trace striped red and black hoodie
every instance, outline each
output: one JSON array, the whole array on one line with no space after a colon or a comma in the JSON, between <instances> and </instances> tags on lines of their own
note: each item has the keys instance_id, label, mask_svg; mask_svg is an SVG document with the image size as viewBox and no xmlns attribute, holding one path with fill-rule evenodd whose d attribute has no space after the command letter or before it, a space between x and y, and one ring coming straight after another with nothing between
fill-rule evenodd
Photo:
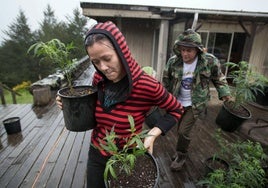
<instances>
[{"instance_id":1,"label":"striped red and black hoodie","mask_svg":"<svg viewBox=\"0 0 268 188\"><path fill-rule=\"evenodd\" d=\"M173 95L172 95L156 80L142 71L141 68L132 56L127 44L124 36L114 23L108 21L108 22L96 24L87 34L87 36L98 33L104 34L109 38L115 49L126 71L127 75L122 82L124 82L118 90L118 95L115 95L115 98L110 106L105 103L104 97L107 90L113 87L111 82L99 71L97 69L92 83L98 87L98 97L95 115L96 117L97 124L96 128L92 131L91 142L95 147L100 148L99 141L103 140L107 130L108 132L114 127L115 133L122 139L119 139L117 144L121 147L125 144L124 138L130 136L130 125L128 119L128 115L132 115L134 119L136 131L138 132L142 131L144 121L147 112L154 106L158 106L161 108L166 110L167 114L157 122L156 126L162 130L162 134L164 134L176 124L181 117L183 112L183 108ZM103 151L99 151L105 156L110 155Z\"/></svg>"}]
</instances>

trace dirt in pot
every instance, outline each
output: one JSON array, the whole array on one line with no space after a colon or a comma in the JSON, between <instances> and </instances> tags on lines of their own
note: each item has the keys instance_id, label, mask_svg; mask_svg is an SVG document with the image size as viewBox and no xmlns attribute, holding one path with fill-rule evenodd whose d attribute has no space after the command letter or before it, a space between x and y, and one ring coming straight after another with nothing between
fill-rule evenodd
<instances>
[{"instance_id":1,"label":"dirt in pot","mask_svg":"<svg viewBox=\"0 0 268 188\"><path fill-rule=\"evenodd\" d=\"M215 157L217 158L215 158L212 157L208 158L205 162L206 167L206 171L205 173L207 174L214 171L215 170L220 169L224 170L228 170L229 166L227 162L224 160L220 158Z\"/></svg>"},{"instance_id":2,"label":"dirt in pot","mask_svg":"<svg viewBox=\"0 0 268 188\"><path fill-rule=\"evenodd\" d=\"M141 157L140 155L136 161L135 166L130 176L124 173L116 172L117 176L117 179L109 178L108 179L109 184L109 188L127 187L130 188L152 188L156 185L157 177L157 168L153 160L147 155L142 155ZM115 171L116 170L119 169L115 167Z\"/></svg>"},{"instance_id":3,"label":"dirt in pot","mask_svg":"<svg viewBox=\"0 0 268 188\"><path fill-rule=\"evenodd\" d=\"M249 117L250 115L250 114L247 109L244 109L246 108L240 105L235 107L233 102L231 101L227 101L229 102L225 102L225 105L228 110L232 113L234 114L238 114L243 117Z\"/></svg>"},{"instance_id":4,"label":"dirt in pot","mask_svg":"<svg viewBox=\"0 0 268 188\"><path fill-rule=\"evenodd\" d=\"M60 94L67 96L82 96L94 93L95 92L92 88L80 87L75 87L77 88L67 89L61 92L63 93Z\"/></svg>"}]
</instances>

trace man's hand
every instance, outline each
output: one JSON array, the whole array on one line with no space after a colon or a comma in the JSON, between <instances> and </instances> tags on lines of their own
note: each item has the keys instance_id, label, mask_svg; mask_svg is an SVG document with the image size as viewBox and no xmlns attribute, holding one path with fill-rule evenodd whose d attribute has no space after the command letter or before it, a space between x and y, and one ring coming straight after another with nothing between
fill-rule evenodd
<instances>
[{"instance_id":1,"label":"man's hand","mask_svg":"<svg viewBox=\"0 0 268 188\"><path fill-rule=\"evenodd\" d=\"M229 101L231 98L231 96L223 96L222 99L224 101Z\"/></svg>"}]
</instances>

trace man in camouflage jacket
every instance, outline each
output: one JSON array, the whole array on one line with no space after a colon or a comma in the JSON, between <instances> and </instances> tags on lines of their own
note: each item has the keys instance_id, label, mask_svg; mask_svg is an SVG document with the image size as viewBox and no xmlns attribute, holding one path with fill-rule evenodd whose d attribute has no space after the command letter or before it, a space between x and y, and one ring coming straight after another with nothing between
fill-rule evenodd
<instances>
[{"instance_id":1,"label":"man in camouflage jacket","mask_svg":"<svg viewBox=\"0 0 268 188\"><path fill-rule=\"evenodd\" d=\"M173 49L175 55L169 59L163 74L163 83L167 90L175 96L181 102L185 109L185 112L181 121L178 127L178 132L177 130L178 137L176 151L177 151L173 158L174 159L170 166L172 171L177 171L181 170L185 162L189 145L191 140L190 137L190 133L199 115L205 111L208 102L210 98L210 91L209 86L211 80L214 85L218 93L219 100L230 100L230 91L225 77L221 70L219 61L213 54L206 53L201 43L201 36L190 28L178 36L178 38L175 42Z\"/></svg>"}]
</instances>

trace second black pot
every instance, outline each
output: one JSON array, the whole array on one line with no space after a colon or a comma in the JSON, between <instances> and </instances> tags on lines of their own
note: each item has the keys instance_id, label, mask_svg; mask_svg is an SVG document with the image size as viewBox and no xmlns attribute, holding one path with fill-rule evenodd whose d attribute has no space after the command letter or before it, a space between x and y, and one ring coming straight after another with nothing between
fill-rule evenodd
<instances>
[{"instance_id":1,"label":"second black pot","mask_svg":"<svg viewBox=\"0 0 268 188\"><path fill-rule=\"evenodd\" d=\"M222 107L216 118L216 122L222 130L229 132L233 132L239 128L245 120L250 119L251 117L251 113L248 109L243 106L240 107L244 109L244 110L248 112L248 116L242 116L233 112L227 107L226 102L224 102Z\"/></svg>"}]
</instances>

